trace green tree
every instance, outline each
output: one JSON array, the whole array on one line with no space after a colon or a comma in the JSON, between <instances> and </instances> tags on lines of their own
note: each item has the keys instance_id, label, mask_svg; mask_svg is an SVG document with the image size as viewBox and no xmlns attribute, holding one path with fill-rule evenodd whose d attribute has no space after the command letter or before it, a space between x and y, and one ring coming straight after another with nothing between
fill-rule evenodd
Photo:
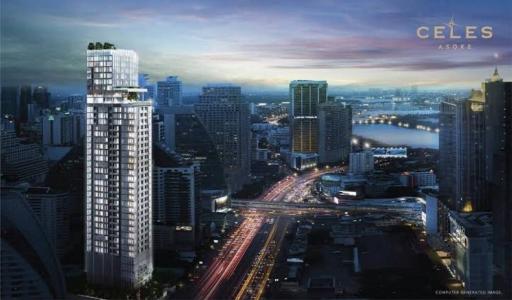
<instances>
[{"instance_id":1,"label":"green tree","mask_svg":"<svg viewBox=\"0 0 512 300\"><path fill-rule=\"evenodd\" d=\"M137 100L138 98L137 93L133 92L129 92L128 95L128 100Z\"/></svg>"}]
</instances>

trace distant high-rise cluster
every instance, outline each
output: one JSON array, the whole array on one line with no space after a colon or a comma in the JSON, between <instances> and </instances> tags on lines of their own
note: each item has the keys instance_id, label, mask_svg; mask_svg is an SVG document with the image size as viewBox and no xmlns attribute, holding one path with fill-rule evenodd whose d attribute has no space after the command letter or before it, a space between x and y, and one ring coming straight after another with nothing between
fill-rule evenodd
<instances>
[{"instance_id":1,"label":"distant high-rise cluster","mask_svg":"<svg viewBox=\"0 0 512 300\"><path fill-rule=\"evenodd\" d=\"M472 91L470 98L459 100L447 100L441 103L440 112L440 135L439 188L441 204L440 213L441 234L449 236L453 247L460 250L454 252L453 267L458 277L465 282L467 289L477 290L496 289L510 296L512 281L512 131L512 82L504 82L496 69L491 78L484 82L480 91ZM491 260L495 264L492 269Z\"/></svg>"},{"instance_id":2,"label":"distant high-rise cluster","mask_svg":"<svg viewBox=\"0 0 512 300\"><path fill-rule=\"evenodd\" d=\"M34 122L39 115L41 111L49 108L51 100L51 93L49 93L47 87L43 86L37 86L33 88L29 85L25 85L21 86L2 86L1 91L1 108L3 116L10 116L15 118L17 124L24 124L28 122Z\"/></svg>"},{"instance_id":3,"label":"distant high-rise cluster","mask_svg":"<svg viewBox=\"0 0 512 300\"><path fill-rule=\"evenodd\" d=\"M360 209L375 212L366 220L379 225L404 224L420 229L417 241L410 243L416 251L428 243L443 260L452 276L468 291L500 291L508 300L512 292L512 82L504 82L496 69L490 78L468 96L454 93L439 103L439 129L433 127L436 119L430 115L395 112L403 107L428 108L433 112L443 92L419 93L416 85L409 90L372 90L379 98L351 92L337 97L329 96L327 81L300 80L290 81L288 101L283 102L282 95L242 94L242 87L228 84L205 85L195 103L193 97L183 97L182 83L178 76L167 76L164 80L150 82L149 74L139 74L139 59L136 51L120 49L109 43L90 43L86 55L86 95L52 96L46 86L6 86L1 88L2 105L1 143L2 207L1 296L7 298L66 298L65 279L84 276L67 270L69 265L82 265L95 296L113 296L126 292L138 297L175 291L175 296L188 295L192 288L182 288L188 284L205 289L223 287L240 266L250 268L243 286L252 291L257 280L263 293L277 257L285 258L290 276L285 281L286 288L297 287L303 274L304 255L315 242L302 239L304 227L310 230L314 223L298 225L292 253L277 255L285 233L279 231L293 218L273 216L276 210L282 215L313 214L342 209ZM439 133L439 150L411 147L409 160L406 146L372 148L371 144L388 143L385 139L373 141L363 134L352 139L352 106L356 112L359 124L388 128L396 124L409 137L413 127ZM375 230L362 230L367 222L359 222L346 212L342 218L333 218L325 228L335 243L351 247L356 269L360 270L358 241L353 238ZM152 280L155 260L167 267L183 266L186 282L177 282L176 288L156 291L160 280ZM158 267L155 273L158 279L172 274ZM342 227L348 224L357 230L346 235ZM213 289L205 298L224 296ZM69 281L70 293L77 294L73 282ZM392 105L393 115L381 111ZM72 257L79 248L83 255ZM276 279L272 286L283 287ZM60 264L66 265L66 278ZM221 254L211 259L213 251ZM336 293L335 284L328 288Z\"/></svg>"},{"instance_id":4,"label":"distant high-rise cluster","mask_svg":"<svg viewBox=\"0 0 512 300\"><path fill-rule=\"evenodd\" d=\"M136 288L148 281L151 277L153 269L152 226L152 123L152 107L150 101L139 101L139 93L146 91L137 87L138 65L138 56L133 50L110 49L92 49L87 51L87 85L88 89L87 102L86 166L85 173L86 181L85 248L86 258L85 265L88 281L98 285Z\"/></svg>"},{"instance_id":5,"label":"distant high-rise cluster","mask_svg":"<svg viewBox=\"0 0 512 300\"><path fill-rule=\"evenodd\" d=\"M57 112L57 113L43 115L41 119L42 143L44 146L53 145L76 145L81 144L85 133L85 120L83 114L78 114Z\"/></svg>"},{"instance_id":6,"label":"distant high-rise cluster","mask_svg":"<svg viewBox=\"0 0 512 300\"><path fill-rule=\"evenodd\" d=\"M328 85L326 81L297 80L291 82L289 94L291 106L289 115L290 125L290 140L291 150L289 161L291 162L291 166L297 169L303 169L316 166L316 163L334 163L343 161L347 161L351 146L350 141L352 133L352 112L350 106L340 103L335 102L333 98L328 97L327 89Z\"/></svg>"}]
</instances>

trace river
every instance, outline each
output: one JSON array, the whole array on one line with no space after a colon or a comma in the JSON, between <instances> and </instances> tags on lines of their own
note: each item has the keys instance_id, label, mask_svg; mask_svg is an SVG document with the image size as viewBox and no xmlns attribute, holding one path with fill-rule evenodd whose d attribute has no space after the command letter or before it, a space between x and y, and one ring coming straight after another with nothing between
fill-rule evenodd
<instances>
[{"instance_id":1,"label":"river","mask_svg":"<svg viewBox=\"0 0 512 300\"><path fill-rule=\"evenodd\" d=\"M359 124L353 124L353 134L378 141L387 144L395 146L408 146L414 148L425 148L438 149L439 145L439 133L399 127L393 125L381 124L373 124L369 125Z\"/></svg>"}]
</instances>

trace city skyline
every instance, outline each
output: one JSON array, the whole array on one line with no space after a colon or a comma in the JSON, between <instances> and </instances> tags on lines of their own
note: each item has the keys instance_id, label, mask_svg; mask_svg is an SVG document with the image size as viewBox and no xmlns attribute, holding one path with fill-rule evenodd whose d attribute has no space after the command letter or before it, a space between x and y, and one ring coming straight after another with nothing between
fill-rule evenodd
<instances>
[{"instance_id":1,"label":"city skyline","mask_svg":"<svg viewBox=\"0 0 512 300\"><path fill-rule=\"evenodd\" d=\"M1 12L1 217L0 298L189 299L205 300L224 299L512 299L512 67L512 1L372 0L259 1L233 0L174 2L162 0L62 1L4 0Z\"/></svg>"},{"instance_id":2,"label":"city skyline","mask_svg":"<svg viewBox=\"0 0 512 300\"><path fill-rule=\"evenodd\" d=\"M95 3L89 3L46 1L42 3L29 0L4 3L2 13L2 84L43 84L53 90L83 92L85 74L81 68L84 45L93 40L110 41L127 49L137 49L141 58L141 72L148 74L154 83L173 73L181 77L184 83L184 92L198 94L201 86L213 82L231 82L243 86L246 91L285 91L289 82L295 79L326 79L332 87L358 88L367 87L407 87L414 85L424 88L477 88L481 79L479 75L498 65L504 78L510 77L511 52L510 21L506 15L512 8L511 2L493 1L487 3L446 1L389 1L384 8L375 1L337 3L326 1L296 5L290 1L277 4L258 5L247 2L196 2L188 4L151 2L144 5L131 2L114 3L102 6L102 10L97 12ZM439 41L419 39L416 35L417 26L447 25L452 18L459 33L464 31L464 26L492 26L493 38L471 40L472 50L437 50Z\"/></svg>"}]
</instances>

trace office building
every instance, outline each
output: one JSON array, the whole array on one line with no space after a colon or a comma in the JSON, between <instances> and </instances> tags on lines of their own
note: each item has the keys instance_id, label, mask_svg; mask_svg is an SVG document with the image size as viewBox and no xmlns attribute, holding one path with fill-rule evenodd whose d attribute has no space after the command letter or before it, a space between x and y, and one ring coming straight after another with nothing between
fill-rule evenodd
<instances>
[{"instance_id":1,"label":"office building","mask_svg":"<svg viewBox=\"0 0 512 300\"><path fill-rule=\"evenodd\" d=\"M485 100L485 149L486 181L488 185L488 197L492 202L494 234L495 289L501 290L507 299L512 297L512 82L503 80L496 69L491 78L482 84Z\"/></svg>"},{"instance_id":2,"label":"office building","mask_svg":"<svg viewBox=\"0 0 512 300\"><path fill-rule=\"evenodd\" d=\"M25 193L25 198L32 209L35 215L38 219L47 237L55 252L59 257L63 257L66 252L70 237L70 215L71 199L68 193L64 193L56 192L47 187L31 187Z\"/></svg>"},{"instance_id":3,"label":"office building","mask_svg":"<svg viewBox=\"0 0 512 300\"><path fill-rule=\"evenodd\" d=\"M165 130L164 123L161 116L159 114L155 113L154 113L152 117L153 117L152 124L152 129L153 143L158 145L165 144Z\"/></svg>"},{"instance_id":4,"label":"office building","mask_svg":"<svg viewBox=\"0 0 512 300\"><path fill-rule=\"evenodd\" d=\"M254 155L253 160L256 161L268 161L271 157L272 152L268 149L264 149L256 148L254 152Z\"/></svg>"},{"instance_id":5,"label":"office building","mask_svg":"<svg viewBox=\"0 0 512 300\"><path fill-rule=\"evenodd\" d=\"M338 174L326 174L321 176L320 181L320 187L322 192L331 196L335 196L337 193L341 191L342 183L342 176Z\"/></svg>"},{"instance_id":6,"label":"office building","mask_svg":"<svg viewBox=\"0 0 512 300\"><path fill-rule=\"evenodd\" d=\"M191 116L195 114L194 110L194 106L190 105L180 105L182 106L163 107L159 108L158 111L159 119L162 124L163 128L159 128L163 131L160 132L162 140L161 141L169 150L174 151L176 150L176 135L182 133L176 128L180 126L180 122L179 118L183 116L187 117ZM156 132L153 133L156 134Z\"/></svg>"},{"instance_id":7,"label":"office building","mask_svg":"<svg viewBox=\"0 0 512 300\"><path fill-rule=\"evenodd\" d=\"M300 171L311 169L317 167L318 163L318 153L312 153L292 152L287 149L280 149L280 155L285 158L285 159L291 168Z\"/></svg>"},{"instance_id":8,"label":"office building","mask_svg":"<svg viewBox=\"0 0 512 300\"><path fill-rule=\"evenodd\" d=\"M144 97L143 99L147 101L151 101L154 103L156 103L156 85L154 84L148 84L142 87L148 91L146 92L144 92Z\"/></svg>"},{"instance_id":9,"label":"office building","mask_svg":"<svg viewBox=\"0 0 512 300\"><path fill-rule=\"evenodd\" d=\"M486 196L485 177L485 144L484 101L482 91L473 91L469 99L456 102L455 151L455 210L468 212L475 211L488 211L491 209L489 200Z\"/></svg>"},{"instance_id":10,"label":"office building","mask_svg":"<svg viewBox=\"0 0 512 300\"><path fill-rule=\"evenodd\" d=\"M42 135L42 143L44 146L57 145L75 145L80 144L85 132L85 116L81 113L75 113L65 112L67 113L58 112L56 113L44 115L41 119Z\"/></svg>"},{"instance_id":11,"label":"office building","mask_svg":"<svg viewBox=\"0 0 512 300\"><path fill-rule=\"evenodd\" d=\"M71 95L67 96L65 100L60 104L61 110L62 111L66 112L71 111L85 111L85 105L86 103L84 95L78 94L73 94L75 95Z\"/></svg>"},{"instance_id":12,"label":"office building","mask_svg":"<svg viewBox=\"0 0 512 300\"><path fill-rule=\"evenodd\" d=\"M28 106L32 101L32 91L31 86L21 86L19 92L19 119L21 123L26 123L28 120Z\"/></svg>"},{"instance_id":13,"label":"office building","mask_svg":"<svg viewBox=\"0 0 512 300\"><path fill-rule=\"evenodd\" d=\"M214 144L218 154L223 164L227 184L231 191L239 191L249 178L250 164L250 134L248 105L242 101L241 88L237 86L225 85L210 85L202 88L202 93L199 97L199 102L195 106L195 112L201 122L209 134Z\"/></svg>"},{"instance_id":14,"label":"office building","mask_svg":"<svg viewBox=\"0 0 512 300\"><path fill-rule=\"evenodd\" d=\"M267 132L270 128L258 130L253 126L258 124L253 124L251 132L251 162L259 161L261 162L269 160L271 157L272 153L269 149L269 145L267 137Z\"/></svg>"},{"instance_id":15,"label":"office building","mask_svg":"<svg viewBox=\"0 0 512 300\"><path fill-rule=\"evenodd\" d=\"M33 211L21 194L13 191L2 191L1 198L1 226L2 230L1 239L1 253L0 266L2 271L0 275L0 292L2 299L63 299L67 298L64 275L53 248Z\"/></svg>"},{"instance_id":16,"label":"office building","mask_svg":"<svg viewBox=\"0 0 512 300\"><path fill-rule=\"evenodd\" d=\"M411 172L410 174L412 175L415 187L424 187L428 186L432 187L437 185L437 177L435 173L431 170L432 171L421 171Z\"/></svg>"},{"instance_id":17,"label":"office building","mask_svg":"<svg viewBox=\"0 0 512 300\"><path fill-rule=\"evenodd\" d=\"M141 99L146 100L152 100L152 101L156 100L156 86L155 84L150 82L150 76L147 74L139 74L138 81L138 86L143 88L147 90L147 91L142 93L143 98Z\"/></svg>"},{"instance_id":18,"label":"office building","mask_svg":"<svg viewBox=\"0 0 512 300\"><path fill-rule=\"evenodd\" d=\"M42 183L45 179L48 172L48 162L43 159L42 151L40 145L29 142L17 137L14 128L6 126L2 123L1 138L1 158L2 176L6 181L15 182L26 182L34 184Z\"/></svg>"},{"instance_id":19,"label":"office building","mask_svg":"<svg viewBox=\"0 0 512 300\"><path fill-rule=\"evenodd\" d=\"M289 90L291 106L291 112L289 115L291 127L291 149L292 153L314 153L318 154L318 113L320 104L327 102L327 81L321 81L295 80L291 82Z\"/></svg>"},{"instance_id":20,"label":"office building","mask_svg":"<svg viewBox=\"0 0 512 300\"><path fill-rule=\"evenodd\" d=\"M374 161L373 152L370 150L364 150L366 151L354 152L349 154L349 173L356 175L360 175L372 173L374 169Z\"/></svg>"},{"instance_id":21,"label":"office building","mask_svg":"<svg viewBox=\"0 0 512 300\"><path fill-rule=\"evenodd\" d=\"M153 187L153 222L155 226L154 231L154 248L157 250L172 250L174 246L188 247L194 250L200 230L200 213L201 209L199 185L199 167L197 164L188 162L181 162L169 152L158 146L154 146Z\"/></svg>"},{"instance_id":22,"label":"office building","mask_svg":"<svg viewBox=\"0 0 512 300\"><path fill-rule=\"evenodd\" d=\"M276 127L278 128L271 129L268 135L269 143L275 147L279 148L283 147L284 148L288 148L290 144L290 127Z\"/></svg>"},{"instance_id":23,"label":"office building","mask_svg":"<svg viewBox=\"0 0 512 300\"><path fill-rule=\"evenodd\" d=\"M441 201L444 202L449 209L455 209L455 201L456 197L455 193L456 175L456 110L456 101L452 99L446 99L440 103L439 126L439 169L438 173L439 181L439 196Z\"/></svg>"},{"instance_id":24,"label":"office building","mask_svg":"<svg viewBox=\"0 0 512 300\"><path fill-rule=\"evenodd\" d=\"M214 211L224 209L229 205L229 201L226 201L228 193L224 172L223 164L217 152L217 149L210 136L194 111L194 107L182 105L178 107L172 107L159 110L160 118L163 123L163 140L166 148L177 153L184 161L193 163L199 165L199 173L197 176L201 185L201 202L204 209Z\"/></svg>"},{"instance_id":25,"label":"office building","mask_svg":"<svg viewBox=\"0 0 512 300\"><path fill-rule=\"evenodd\" d=\"M154 127L154 135L159 134L161 142L167 150L176 152L183 160L196 163L200 166L201 174L201 184L203 188L211 189L226 189L226 185L224 175L223 165L217 152L216 147L205 128L194 111L194 106L185 105L159 109L159 119L162 124L162 127Z\"/></svg>"},{"instance_id":26,"label":"office building","mask_svg":"<svg viewBox=\"0 0 512 300\"><path fill-rule=\"evenodd\" d=\"M352 126L352 114L351 107L344 104L333 102L319 104L318 111L318 116L319 130L318 139L319 163L334 163L344 161L348 161L348 157L351 150Z\"/></svg>"},{"instance_id":27,"label":"office building","mask_svg":"<svg viewBox=\"0 0 512 300\"><path fill-rule=\"evenodd\" d=\"M74 145L83 145L86 129L86 110L78 110L74 109L67 112L71 115L72 121L72 132L71 137L73 146Z\"/></svg>"},{"instance_id":28,"label":"office building","mask_svg":"<svg viewBox=\"0 0 512 300\"><path fill-rule=\"evenodd\" d=\"M9 115L16 117L18 120L19 112L19 91L18 87L14 86L1 86L1 108L2 116Z\"/></svg>"},{"instance_id":29,"label":"office building","mask_svg":"<svg viewBox=\"0 0 512 300\"><path fill-rule=\"evenodd\" d=\"M493 276L492 257L493 253L492 232L492 215L486 212L462 213L451 211L449 215L450 225L450 230L449 241L451 252L451 268L457 279L461 280L465 290L480 291L488 291L493 290Z\"/></svg>"},{"instance_id":30,"label":"office building","mask_svg":"<svg viewBox=\"0 0 512 300\"><path fill-rule=\"evenodd\" d=\"M426 232L428 237L437 236L438 232L438 190L429 188L424 188L419 191L419 197L424 200L421 202L422 206L422 211L421 218Z\"/></svg>"},{"instance_id":31,"label":"office building","mask_svg":"<svg viewBox=\"0 0 512 300\"><path fill-rule=\"evenodd\" d=\"M86 162L85 171L86 183L85 266L88 281L93 284L112 287L131 288L138 288L149 280L153 271L152 226L152 134L152 105L150 101L139 101L139 93L146 91L137 87L138 65L138 56L134 51L118 49L106 44L103 50L98 42L96 47L92 43L87 51L87 107Z\"/></svg>"},{"instance_id":32,"label":"office building","mask_svg":"<svg viewBox=\"0 0 512 300\"><path fill-rule=\"evenodd\" d=\"M446 101L441 103L440 126L440 167L439 171L441 199L446 201L440 204L440 212L445 213L450 209L450 224L453 228L453 214L463 215L469 212L478 215L490 210L494 213L492 225L485 223L487 228L493 228L492 233L486 233L486 239L493 238L492 256L485 245L478 244L474 249L475 255L480 262L477 267L467 261L457 262L457 270L465 283L473 289L493 289L501 292L506 297L511 297L512 290L512 161L512 83L503 81L496 68L490 79L482 83L481 91L473 91L469 99L458 101ZM483 266L488 265L490 256L494 264L493 277L488 269L484 275L478 273ZM459 260L471 255L462 253L457 256ZM481 227L484 222L479 219L478 223ZM461 233L450 231L451 235ZM441 229L442 234L449 231ZM487 256L480 258L482 252ZM469 245L463 245L467 251Z\"/></svg>"},{"instance_id":33,"label":"office building","mask_svg":"<svg viewBox=\"0 0 512 300\"><path fill-rule=\"evenodd\" d=\"M39 109L45 109L50 107L51 94L48 91L47 87L43 86L36 86L33 91L32 98L33 102L37 105L38 105Z\"/></svg>"},{"instance_id":34,"label":"office building","mask_svg":"<svg viewBox=\"0 0 512 300\"><path fill-rule=\"evenodd\" d=\"M29 103L27 106L27 123L32 124L37 123L39 117L41 113L41 110L39 106L35 103Z\"/></svg>"},{"instance_id":35,"label":"office building","mask_svg":"<svg viewBox=\"0 0 512 300\"><path fill-rule=\"evenodd\" d=\"M182 83L177 76L168 76L165 81L157 81L157 101L159 108L173 106L177 106L182 104Z\"/></svg>"},{"instance_id":36,"label":"office building","mask_svg":"<svg viewBox=\"0 0 512 300\"><path fill-rule=\"evenodd\" d=\"M432 171L422 171L408 172L404 172L400 174L399 178L401 185L414 188L419 187L432 187L437 185L437 178L434 172Z\"/></svg>"}]
</instances>

